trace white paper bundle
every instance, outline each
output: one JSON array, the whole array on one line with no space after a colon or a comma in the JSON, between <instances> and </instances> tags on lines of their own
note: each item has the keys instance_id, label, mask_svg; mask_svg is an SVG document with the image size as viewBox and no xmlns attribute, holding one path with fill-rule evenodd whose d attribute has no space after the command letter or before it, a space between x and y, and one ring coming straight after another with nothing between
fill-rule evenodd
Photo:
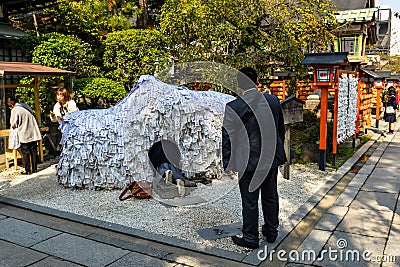
<instances>
[{"instance_id":1,"label":"white paper bundle","mask_svg":"<svg viewBox=\"0 0 400 267\"><path fill-rule=\"evenodd\" d=\"M358 78L350 78L345 77L339 79L338 97L338 110L337 133L337 142L340 143L344 141L355 133L356 129L356 123L358 108L357 110L358 88Z\"/></svg>"},{"instance_id":2,"label":"white paper bundle","mask_svg":"<svg viewBox=\"0 0 400 267\"><path fill-rule=\"evenodd\" d=\"M182 155L182 170L189 178L196 173L202 172L219 177L222 173L221 153L222 123L226 103L233 100L233 96L211 91L193 91L186 88L165 84L149 74L140 77L128 95L113 107L108 109L78 111L67 116L62 126L63 135L61 143L63 147L57 169L59 182L67 186L79 186L92 185L97 187L114 188L120 188L132 181L146 181L151 182L154 176L147 153L153 144L158 141L167 139L175 142L178 146Z\"/></svg>"}]
</instances>

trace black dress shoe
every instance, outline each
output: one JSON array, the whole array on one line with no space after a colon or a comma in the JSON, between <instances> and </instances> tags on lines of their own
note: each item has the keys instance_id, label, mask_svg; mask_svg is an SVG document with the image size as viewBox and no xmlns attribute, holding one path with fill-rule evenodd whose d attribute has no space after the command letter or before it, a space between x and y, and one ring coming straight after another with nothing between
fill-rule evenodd
<instances>
[{"instance_id":1,"label":"black dress shoe","mask_svg":"<svg viewBox=\"0 0 400 267\"><path fill-rule=\"evenodd\" d=\"M235 244L239 246L248 248L252 249L256 249L259 248L259 244L258 243L256 244L250 243L246 241L242 238L240 238L236 236L232 236L232 240Z\"/></svg>"},{"instance_id":2,"label":"black dress shoe","mask_svg":"<svg viewBox=\"0 0 400 267\"><path fill-rule=\"evenodd\" d=\"M265 237L268 243L274 243L276 241L277 237L278 236L272 236L267 234L263 232L263 234Z\"/></svg>"},{"instance_id":3,"label":"black dress shoe","mask_svg":"<svg viewBox=\"0 0 400 267\"><path fill-rule=\"evenodd\" d=\"M28 171L29 172L26 171L21 173L23 175L30 175L32 173Z\"/></svg>"}]
</instances>

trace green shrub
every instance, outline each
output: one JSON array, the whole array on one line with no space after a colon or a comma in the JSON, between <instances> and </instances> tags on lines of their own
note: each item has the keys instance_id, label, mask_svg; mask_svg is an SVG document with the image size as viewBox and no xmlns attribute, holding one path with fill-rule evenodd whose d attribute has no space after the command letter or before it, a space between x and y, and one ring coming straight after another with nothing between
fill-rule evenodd
<instances>
[{"instance_id":1,"label":"green shrub","mask_svg":"<svg viewBox=\"0 0 400 267\"><path fill-rule=\"evenodd\" d=\"M127 93L124 87L121 82L117 82L110 79L104 78L84 78L75 80L74 84L75 100L81 99L83 102L82 108L89 108L106 107L116 103L124 97Z\"/></svg>"},{"instance_id":2,"label":"green shrub","mask_svg":"<svg viewBox=\"0 0 400 267\"><path fill-rule=\"evenodd\" d=\"M166 44L165 39L159 31L146 29L147 30L131 29L132 30L127 30L109 33L104 43L104 54L103 58L104 66L107 70L106 76L114 80L121 81L127 89L131 88L139 76L145 74L154 74L157 70L162 69L169 63L169 57L166 48Z\"/></svg>"},{"instance_id":3,"label":"green shrub","mask_svg":"<svg viewBox=\"0 0 400 267\"><path fill-rule=\"evenodd\" d=\"M317 123L319 123L319 119L317 117L316 112L315 112L311 110L304 110L303 113L303 120L302 122L294 123L292 126L292 128L300 130L304 130L309 128L316 124Z\"/></svg>"},{"instance_id":4,"label":"green shrub","mask_svg":"<svg viewBox=\"0 0 400 267\"><path fill-rule=\"evenodd\" d=\"M99 68L92 65L92 63L95 57L90 44L84 42L76 36L70 35L65 35L57 33L50 33L42 36L40 44L36 46L33 52L32 62L36 63L40 63L45 66L57 68L76 72L78 76L96 76L99 72Z\"/></svg>"}]
</instances>

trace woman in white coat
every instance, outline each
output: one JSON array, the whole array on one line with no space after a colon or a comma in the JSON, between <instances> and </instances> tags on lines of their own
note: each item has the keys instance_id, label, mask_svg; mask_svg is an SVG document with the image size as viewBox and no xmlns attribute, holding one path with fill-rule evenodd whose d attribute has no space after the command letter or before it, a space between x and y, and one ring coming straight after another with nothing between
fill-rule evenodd
<instances>
[{"instance_id":1,"label":"woman in white coat","mask_svg":"<svg viewBox=\"0 0 400 267\"><path fill-rule=\"evenodd\" d=\"M57 91L56 95L56 99L57 103L54 106L53 110L50 114L51 121L61 123L66 115L68 114L79 110L75 102L71 97L67 89L63 88L59 88Z\"/></svg>"}]
</instances>

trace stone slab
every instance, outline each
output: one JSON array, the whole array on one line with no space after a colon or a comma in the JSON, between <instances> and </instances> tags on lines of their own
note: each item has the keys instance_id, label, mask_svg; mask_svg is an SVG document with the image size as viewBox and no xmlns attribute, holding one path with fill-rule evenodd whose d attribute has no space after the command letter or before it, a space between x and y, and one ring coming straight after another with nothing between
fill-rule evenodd
<instances>
[{"instance_id":1,"label":"stone slab","mask_svg":"<svg viewBox=\"0 0 400 267\"><path fill-rule=\"evenodd\" d=\"M368 209L350 208L348 212L338 226L336 230L340 231L354 234L358 234L375 237L381 237L386 238L388 234L393 214L393 212L387 211L372 211Z\"/></svg>"},{"instance_id":2,"label":"stone slab","mask_svg":"<svg viewBox=\"0 0 400 267\"><path fill-rule=\"evenodd\" d=\"M399 257L399 261L400 259L400 225L394 224L393 224L390 231L389 236L385 249L385 253L386 255L395 256Z\"/></svg>"},{"instance_id":3,"label":"stone slab","mask_svg":"<svg viewBox=\"0 0 400 267\"><path fill-rule=\"evenodd\" d=\"M372 155L374 156L370 156L367 161L366 163L365 161L365 165L376 165L376 164L379 160L381 158L375 155Z\"/></svg>"},{"instance_id":4,"label":"stone slab","mask_svg":"<svg viewBox=\"0 0 400 267\"><path fill-rule=\"evenodd\" d=\"M2 215L0 213L0 220L6 219L7 217L8 216Z\"/></svg>"},{"instance_id":5,"label":"stone slab","mask_svg":"<svg viewBox=\"0 0 400 267\"><path fill-rule=\"evenodd\" d=\"M153 243L148 241L144 239L140 239L130 236L118 234L117 233L112 236L100 234L93 234L87 237L92 240L97 241L115 246L124 249L145 254L153 257L160 258L160 259L170 253L170 249L164 248L162 247L166 245L159 244L156 248Z\"/></svg>"},{"instance_id":6,"label":"stone slab","mask_svg":"<svg viewBox=\"0 0 400 267\"><path fill-rule=\"evenodd\" d=\"M375 165L363 165L363 166L358 172L358 174L368 174L372 173L373 169L374 171Z\"/></svg>"},{"instance_id":7,"label":"stone slab","mask_svg":"<svg viewBox=\"0 0 400 267\"><path fill-rule=\"evenodd\" d=\"M392 168L388 168L376 167L373 172L368 179L379 179L383 181L389 177L397 177L400 172L400 168L399 170L397 167ZM392 164L393 166L393 163Z\"/></svg>"},{"instance_id":8,"label":"stone slab","mask_svg":"<svg viewBox=\"0 0 400 267\"><path fill-rule=\"evenodd\" d=\"M398 195L390 193L374 192L360 191L353 202L352 203L350 207L363 209L376 210L383 210L394 211Z\"/></svg>"},{"instance_id":9,"label":"stone slab","mask_svg":"<svg viewBox=\"0 0 400 267\"><path fill-rule=\"evenodd\" d=\"M377 178L368 179L361 189L364 191L380 192L389 193L398 193L400 190L400 179L392 177L391 178L383 179L375 179Z\"/></svg>"},{"instance_id":10,"label":"stone slab","mask_svg":"<svg viewBox=\"0 0 400 267\"><path fill-rule=\"evenodd\" d=\"M385 238L378 238L335 231L328 241L324 248L325 253L320 255L319 260L315 261L313 265L320 266L332 266L343 267L366 266L380 266L376 263L369 260L378 255L382 255L386 240ZM365 251L370 251L371 253L370 258L366 256Z\"/></svg>"},{"instance_id":11,"label":"stone slab","mask_svg":"<svg viewBox=\"0 0 400 267\"><path fill-rule=\"evenodd\" d=\"M383 154L384 150L382 149L380 150L375 150L373 154L372 155L373 157L377 157L380 158Z\"/></svg>"},{"instance_id":12,"label":"stone slab","mask_svg":"<svg viewBox=\"0 0 400 267\"><path fill-rule=\"evenodd\" d=\"M61 235L51 238L32 247L34 249L48 254L53 256L86 266L104 266L110 264L129 253L129 251L118 248L98 242L67 234L61 234Z\"/></svg>"},{"instance_id":13,"label":"stone slab","mask_svg":"<svg viewBox=\"0 0 400 267\"><path fill-rule=\"evenodd\" d=\"M188 251L189 252L184 255L174 253L170 253L162 259L170 262L174 262L182 264L185 266L197 266L222 267L226 267L228 263L227 263L225 259L205 256L200 258L198 254L192 254ZM243 267L243 263L239 262L236 263L231 261L229 263L229 267Z\"/></svg>"},{"instance_id":14,"label":"stone slab","mask_svg":"<svg viewBox=\"0 0 400 267\"><path fill-rule=\"evenodd\" d=\"M349 209L348 207L344 207L333 205L332 207L327 210L328 215L329 214L332 214L343 217L348 211Z\"/></svg>"},{"instance_id":15,"label":"stone slab","mask_svg":"<svg viewBox=\"0 0 400 267\"><path fill-rule=\"evenodd\" d=\"M266 257L267 260L269 260L269 253L277 248L278 246L281 242L290 232L293 228L293 227L288 231L287 229L283 229L285 228L280 226L278 236L275 242L273 243L269 243L266 241L264 237L260 243L260 245L259 249L254 250L243 259L242 262L248 264L255 265L259 265L263 259L261 258ZM267 255L264 254L267 253Z\"/></svg>"},{"instance_id":16,"label":"stone slab","mask_svg":"<svg viewBox=\"0 0 400 267\"><path fill-rule=\"evenodd\" d=\"M9 205L14 206L21 208L27 209L28 212L32 211L41 213L47 215L65 219L76 222L90 225L97 226L103 223L103 221L85 216L63 211L31 203L15 199L0 196L0 201ZM16 211L17 215L21 215L21 211ZM6 211L13 213L12 209Z\"/></svg>"},{"instance_id":17,"label":"stone slab","mask_svg":"<svg viewBox=\"0 0 400 267\"><path fill-rule=\"evenodd\" d=\"M224 238L237 235L241 233L242 224L241 222L237 222L232 224L226 225L213 226L213 227L201 229L197 230L197 232L203 239L208 240L214 240L222 238Z\"/></svg>"},{"instance_id":18,"label":"stone slab","mask_svg":"<svg viewBox=\"0 0 400 267\"><path fill-rule=\"evenodd\" d=\"M399 224L400 226L400 203L399 205L400 201L400 196L399 194L398 200L398 204L396 209L394 218L393 219L393 224Z\"/></svg>"},{"instance_id":19,"label":"stone slab","mask_svg":"<svg viewBox=\"0 0 400 267\"><path fill-rule=\"evenodd\" d=\"M134 252L132 252L111 264L107 266L110 267L121 267L142 266L163 267L172 267L176 266L176 263L173 263L161 260L160 259L149 256Z\"/></svg>"},{"instance_id":20,"label":"stone slab","mask_svg":"<svg viewBox=\"0 0 400 267\"><path fill-rule=\"evenodd\" d=\"M30 223L12 218L8 218L0 221L0 239L6 240L22 246L29 247L40 242L49 238L60 234L61 232L51 229Z\"/></svg>"},{"instance_id":21,"label":"stone slab","mask_svg":"<svg viewBox=\"0 0 400 267\"><path fill-rule=\"evenodd\" d=\"M194 243L184 240L169 236L151 233L146 231L125 226L108 222L104 222L100 227L121 233L154 241L165 244L171 244L171 245L192 250L211 254L217 256L227 258L234 260L238 260L243 259L245 255L239 253L213 247L209 247Z\"/></svg>"},{"instance_id":22,"label":"stone slab","mask_svg":"<svg viewBox=\"0 0 400 267\"><path fill-rule=\"evenodd\" d=\"M393 169L395 171L399 171L400 166L396 165L393 164L393 160L381 160L376 164L376 168L382 168Z\"/></svg>"},{"instance_id":23,"label":"stone slab","mask_svg":"<svg viewBox=\"0 0 400 267\"><path fill-rule=\"evenodd\" d=\"M366 181L369 174L363 174L359 173L355 175L355 176L352 180L348 185L350 187L354 187L361 188L362 186L365 182Z\"/></svg>"},{"instance_id":24,"label":"stone slab","mask_svg":"<svg viewBox=\"0 0 400 267\"><path fill-rule=\"evenodd\" d=\"M342 219L343 219L344 215L342 216L340 216L333 214L326 213L321 219L315 226L315 229L323 230L327 231L331 231L335 230L335 229Z\"/></svg>"},{"instance_id":25,"label":"stone slab","mask_svg":"<svg viewBox=\"0 0 400 267\"><path fill-rule=\"evenodd\" d=\"M34 264L33 264L28 267L79 267L82 266L71 262L60 259L59 259L52 257L48 257L44 259L39 261Z\"/></svg>"},{"instance_id":26,"label":"stone slab","mask_svg":"<svg viewBox=\"0 0 400 267\"><path fill-rule=\"evenodd\" d=\"M27 266L42 259L47 257L47 255L15 244L0 240L0 266L4 267Z\"/></svg>"},{"instance_id":27,"label":"stone slab","mask_svg":"<svg viewBox=\"0 0 400 267\"><path fill-rule=\"evenodd\" d=\"M359 192L359 188L357 187L355 187L347 186L345 190L341 193L337 200L336 199L335 205L339 206L348 207L353 201L356 197L356 196Z\"/></svg>"},{"instance_id":28,"label":"stone slab","mask_svg":"<svg viewBox=\"0 0 400 267\"><path fill-rule=\"evenodd\" d=\"M400 225L400 214L397 212L396 212L393 220L393 224L395 224Z\"/></svg>"},{"instance_id":29,"label":"stone slab","mask_svg":"<svg viewBox=\"0 0 400 267\"><path fill-rule=\"evenodd\" d=\"M296 262L307 264L312 264L315 260L326 243L330 237L332 233L329 231L316 230L312 230L305 240L303 242L296 251L302 255L299 260L299 261Z\"/></svg>"},{"instance_id":30,"label":"stone slab","mask_svg":"<svg viewBox=\"0 0 400 267\"><path fill-rule=\"evenodd\" d=\"M51 215L41 214L38 217L36 212L29 210L24 210L21 213L21 209L11 206L7 206L4 210L3 208L4 213L11 217L22 220L27 221L31 223L36 224L56 230L84 237L99 231L99 230L96 226L92 226L83 224L65 219L52 216Z\"/></svg>"}]
</instances>

